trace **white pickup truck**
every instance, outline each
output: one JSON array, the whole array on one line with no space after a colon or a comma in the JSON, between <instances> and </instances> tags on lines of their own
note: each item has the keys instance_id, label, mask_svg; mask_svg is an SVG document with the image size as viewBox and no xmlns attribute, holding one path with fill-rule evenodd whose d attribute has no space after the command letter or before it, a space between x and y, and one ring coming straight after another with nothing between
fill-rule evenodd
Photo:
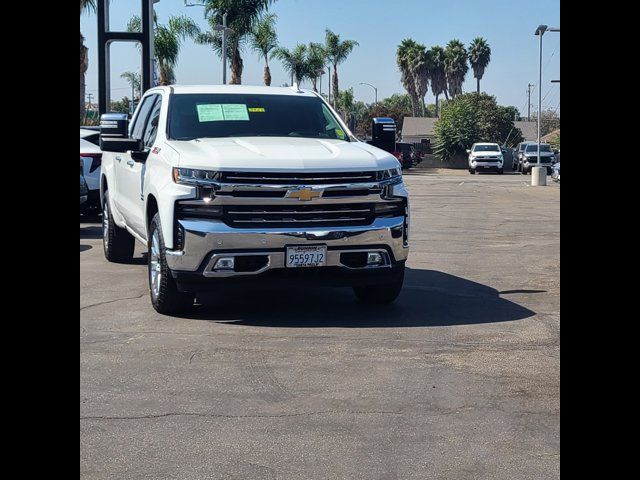
<instances>
[{"instance_id":1,"label":"white pickup truck","mask_svg":"<svg viewBox=\"0 0 640 480\"><path fill-rule=\"evenodd\" d=\"M135 238L147 246L150 294L153 307L160 313L174 313L192 306L197 292L220 291L226 286L240 283L266 285L274 282L352 287L359 300L370 303L391 303L401 291L409 245L409 201L398 160L389 153L356 139L330 105L318 94L292 87L216 86L173 86L154 87L145 93L129 124L126 115L110 113L102 115L100 145L103 152L100 186L103 220L104 253L109 262L128 262L133 258Z\"/></svg>"}]
</instances>

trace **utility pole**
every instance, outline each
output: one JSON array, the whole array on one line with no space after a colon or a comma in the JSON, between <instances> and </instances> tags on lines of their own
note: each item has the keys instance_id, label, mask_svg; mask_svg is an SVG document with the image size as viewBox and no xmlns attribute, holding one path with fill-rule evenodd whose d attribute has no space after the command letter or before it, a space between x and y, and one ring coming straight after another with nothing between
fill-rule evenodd
<instances>
[{"instance_id":1,"label":"utility pole","mask_svg":"<svg viewBox=\"0 0 640 480\"><path fill-rule=\"evenodd\" d=\"M92 100L93 94L91 93L87 93L86 96L88 97L87 102L90 107L92 104Z\"/></svg>"},{"instance_id":2,"label":"utility pole","mask_svg":"<svg viewBox=\"0 0 640 480\"><path fill-rule=\"evenodd\" d=\"M530 121L530 103L531 87L536 85L528 84L528 108L527 121Z\"/></svg>"}]
</instances>

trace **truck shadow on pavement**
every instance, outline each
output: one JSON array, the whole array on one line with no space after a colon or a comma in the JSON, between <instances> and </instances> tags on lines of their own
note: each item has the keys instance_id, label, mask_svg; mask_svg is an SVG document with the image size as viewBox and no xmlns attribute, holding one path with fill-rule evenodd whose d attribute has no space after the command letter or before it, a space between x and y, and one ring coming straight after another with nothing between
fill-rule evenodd
<instances>
[{"instance_id":1,"label":"truck shadow on pavement","mask_svg":"<svg viewBox=\"0 0 640 480\"><path fill-rule=\"evenodd\" d=\"M502 297L498 291L485 285L439 271L416 269L407 269L403 291L394 304L380 306L359 304L349 288L334 289L330 288L311 289L302 287L283 289L272 288L261 290L235 290L225 291L223 298L216 295L200 295L193 310L183 317L199 320L222 321L230 325L295 328L324 328L328 327L363 328L443 326L478 324L519 320L533 316L535 312Z\"/></svg>"}]
</instances>

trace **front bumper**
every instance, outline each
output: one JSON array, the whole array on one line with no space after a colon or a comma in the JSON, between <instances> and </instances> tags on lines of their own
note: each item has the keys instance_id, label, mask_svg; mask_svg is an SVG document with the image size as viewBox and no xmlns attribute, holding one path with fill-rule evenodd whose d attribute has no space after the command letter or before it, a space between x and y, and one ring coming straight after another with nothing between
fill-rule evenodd
<instances>
[{"instance_id":1,"label":"front bumper","mask_svg":"<svg viewBox=\"0 0 640 480\"><path fill-rule=\"evenodd\" d=\"M249 276L255 276L271 270L285 269L285 247L300 245L327 245L326 267L367 272L388 269L407 259L409 247L406 237L408 227L403 216L386 218L376 218L371 225L329 228L321 227L298 229L263 228L259 229L241 229L230 227L221 221L209 220L178 220L179 225L184 229L184 248L179 251L167 251L166 257L169 268L176 274L185 273L196 274L201 277L215 278ZM226 256L237 255L263 255L268 257L268 262L258 270L249 272L215 271L215 262L222 254ZM341 262L341 253L367 251L381 253L384 259L384 265L372 267L351 268Z\"/></svg>"},{"instance_id":2,"label":"front bumper","mask_svg":"<svg viewBox=\"0 0 640 480\"><path fill-rule=\"evenodd\" d=\"M470 168L477 171L488 171L492 170L495 171L502 170L503 168L503 164L499 164L496 162L477 162L474 164L470 164Z\"/></svg>"}]
</instances>

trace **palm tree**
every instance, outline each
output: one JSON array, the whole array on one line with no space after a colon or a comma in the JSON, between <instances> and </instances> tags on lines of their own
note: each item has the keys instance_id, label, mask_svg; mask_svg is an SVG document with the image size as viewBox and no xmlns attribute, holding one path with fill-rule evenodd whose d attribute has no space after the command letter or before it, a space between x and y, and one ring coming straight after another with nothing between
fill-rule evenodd
<instances>
[{"instance_id":1,"label":"palm tree","mask_svg":"<svg viewBox=\"0 0 640 480\"><path fill-rule=\"evenodd\" d=\"M463 43L456 39L449 41L445 49L445 62L448 90L452 97L455 98L458 94L462 93L462 85L469 67L467 63L468 55Z\"/></svg>"},{"instance_id":2,"label":"palm tree","mask_svg":"<svg viewBox=\"0 0 640 480\"><path fill-rule=\"evenodd\" d=\"M412 115L417 117L418 94L416 90L416 84L411 64L412 60L415 56L415 52L418 48L418 44L413 40L409 38L403 40L397 48L396 57L396 61L401 73L401 81L411 99L412 109Z\"/></svg>"},{"instance_id":3,"label":"palm tree","mask_svg":"<svg viewBox=\"0 0 640 480\"><path fill-rule=\"evenodd\" d=\"M223 23L223 14L227 13L227 26L233 30L227 36L227 49L225 53L230 60L231 78L229 84L240 84L243 70L243 61L240 52L244 44L253 31L256 24L273 0L205 0L205 16L212 30L197 35L196 41L201 44L210 45L218 55L222 56L222 34L214 28Z\"/></svg>"},{"instance_id":4,"label":"palm tree","mask_svg":"<svg viewBox=\"0 0 640 480\"><path fill-rule=\"evenodd\" d=\"M477 93L480 94L480 81L484 74L485 69L490 62L491 50L489 45L485 39L481 37L476 37L471 43L469 47L469 61L474 72L474 76L477 80Z\"/></svg>"},{"instance_id":5,"label":"palm tree","mask_svg":"<svg viewBox=\"0 0 640 480\"><path fill-rule=\"evenodd\" d=\"M130 86L132 91L132 101L136 101L136 91L138 94L138 99L140 98L141 84L141 80L139 72L126 71L121 74L120 77L126 79Z\"/></svg>"},{"instance_id":6,"label":"palm tree","mask_svg":"<svg viewBox=\"0 0 640 480\"><path fill-rule=\"evenodd\" d=\"M269 53L278 46L277 39L277 34L275 30L275 22L277 17L274 13L266 15L255 24L250 35L250 41L252 49L265 59L264 73L263 77L265 86L270 86L271 82L271 75L268 60Z\"/></svg>"},{"instance_id":7,"label":"palm tree","mask_svg":"<svg viewBox=\"0 0 640 480\"><path fill-rule=\"evenodd\" d=\"M302 81L309 76L307 60L307 47L303 44L298 44L292 51L282 47L274 49L272 53L272 58L278 59L282 62L284 70L291 74L291 83L297 82L299 88L300 88Z\"/></svg>"},{"instance_id":8,"label":"palm tree","mask_svg":"<svg viewBox=\"0 0 640 480\"><path fill-rule=\"evenodd\" d=\"M417 44L415 48L411 50L412 55L408 60L412 75L414 80L416 93L419 100L419 105L421 109L421 114L424 118L426 114L426 109L424 99L429 87L429 68L428 53L425 46L421 44Z\"/></svg>"},{"instance_id":9,"label":"palm tree","mask_svg":"<svg viewBox=\"0 0 640 480\"><path fill-rule=\"evenodd\" d=\"M88 65L88 49L84 44L84 37L80 31L80 125L84 121L85 113L85 76ZM80 0L80 16L85 11L95 11L96 6L95 4L95 0Z\"/></svg>"},{"instance_id":10,"label":"palm tree","mask_svg":"<svg viewBox=\"0 0 640 480\"><path fill-rule=\"evenodd\" d=\"M158 65L158 81L159 85L169 85L175 83L175 77L174 68L177 61L182 43L186 38L195 38L200 32L199 27L189 18L185 16L173 16L169 18L167 25L162 25L158 24L157 17L154 11L154 52ZM127 23L127 31L132 32L137 32L141 31L141 20L139 16L135 16Z\"/></svg>"},{"instance_id":11,"label":"palm tree","mask_svg":"<svg viewBox=\"0 0 640 480\"><path fill-rule=\"evenodd\" d=\"M349 40L340 41L340 35L336 34L329 29L326 29L325 44L325 50L327 59L329 60L333 67L333 91L334 107L335 105L335 101L338 97L339 88L338 80L337 65L345 61L355 46L359 45L357 41Z\"/></svg>"},{"instance_id":12,"label":"palm tree","mask_svg":"<svg viewBox=\"0 0 640 480\"><path fill-rule=\"evenodd\" d=\"M445 50L440 46L437 45L430 48L428 52L428 66L429 76L431 83L431 88L432 92L435 97L436 111L436 117L439 117L439 95L444 93L446 98L448 99L445 63Z\"/></svg>"},{"instance_id":13,"label":"palm tree","mask_svg":"<svg viewBox=\"0 0 640 480\"><path fill-rule=\"evenodd\" d=\"M307 74L312 83L313 91L317 92L317 84L318 80L324 72L324 67L327 59L325 50L322 44L311 42L307 48L307 55L306 59L307 67Z\"/></svg>"}]
</instances>

